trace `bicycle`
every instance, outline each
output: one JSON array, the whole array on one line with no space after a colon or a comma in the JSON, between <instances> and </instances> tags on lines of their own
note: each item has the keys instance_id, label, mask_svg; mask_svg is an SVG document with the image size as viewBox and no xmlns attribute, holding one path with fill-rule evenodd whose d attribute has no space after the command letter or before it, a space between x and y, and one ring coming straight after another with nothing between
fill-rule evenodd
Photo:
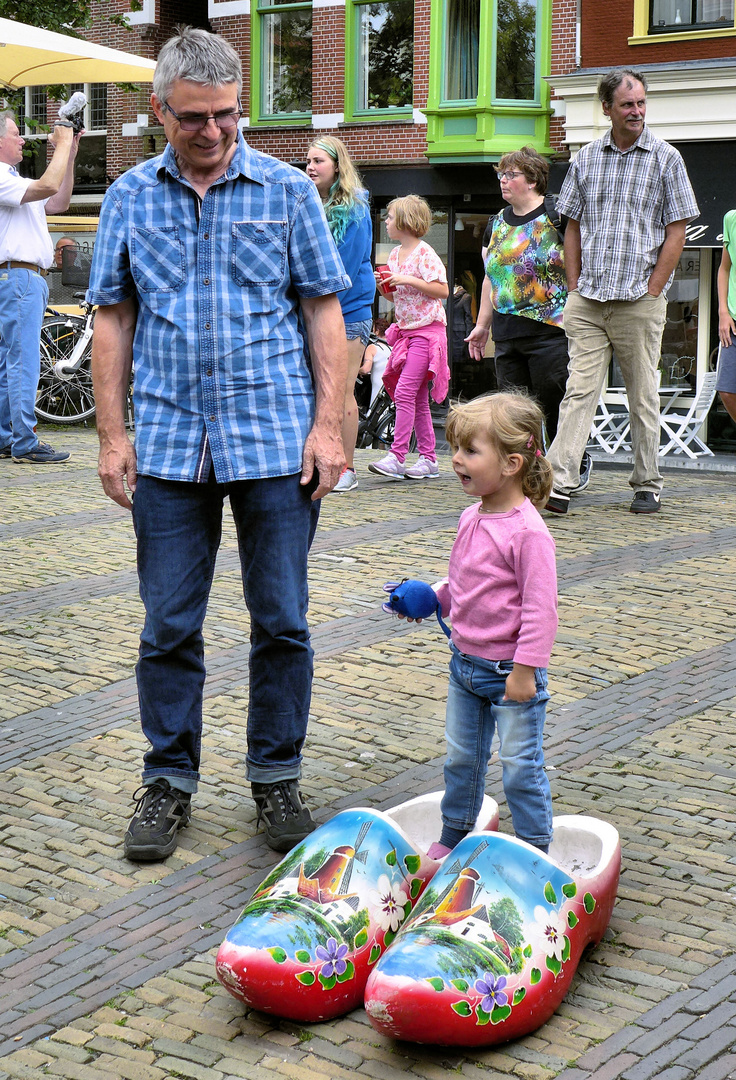
<instances>
[{"instance_id":1,"label":"bicycle","mask_svg":"<svg viewBox=\"0 0 736 1080\"><path fill-rule=\"evenodd\" d=\"M89 419L96 412L90 367L91 357L91 344L95 310L85 302L83 293L74 294L84 314L80 316L64 314L50 307L41 329L40 352L41 368L35 408L36 414L40 419L53 423L69 424Z\"/></svg>"},{"instance_id":2,"label":"bicycle","mask_svg":"<svg viewBox=\"0 0 736 1080\"><path fill-rule=\"evenodd\" d=\"M85 294L80 292L73 294L83 312L82 316L64 314L50 307L42 325L40 346L41 356L41 369L35 407L37 417L50 423L69 424L86 421L95 414L96 408L91 373L91 356L95 309L84 300ZM134 417L132 391L133 371L127 396L126 427L134 427Z\"/></svg>"}]
</instances>

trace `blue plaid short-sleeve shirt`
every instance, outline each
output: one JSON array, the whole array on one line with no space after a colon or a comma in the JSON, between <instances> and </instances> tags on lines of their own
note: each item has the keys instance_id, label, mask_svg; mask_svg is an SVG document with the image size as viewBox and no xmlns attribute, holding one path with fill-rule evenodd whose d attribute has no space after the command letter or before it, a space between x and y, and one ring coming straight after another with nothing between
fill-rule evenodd
<instances>
[{"instance_id":1,"label":"blue plaid short-sleeve shirt","mask_svg":"<svg viewBox=\"0 0 736 1080\"><path fill-rule=\"evenodd\" d=\"M135 297L139 309L134 340L136 444L138 472L166 479L190 481L206 480L210 459L218 482L287 475L300 471L303 445L313 421L314 392L303 327L299 318L299 300L338 292L351 284L334 245L314 183L298 170L252 149L239 137L227 172L200 198L180 173L170 145L161 156L130 169L111 185L103 201L87 299L103 307Z\"/></svg>"}]
</instances>

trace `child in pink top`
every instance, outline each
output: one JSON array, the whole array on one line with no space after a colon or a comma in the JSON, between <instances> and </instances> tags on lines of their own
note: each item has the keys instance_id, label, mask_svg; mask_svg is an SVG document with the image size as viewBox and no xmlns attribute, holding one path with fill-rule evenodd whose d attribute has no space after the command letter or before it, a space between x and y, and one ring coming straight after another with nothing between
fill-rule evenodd
<instances>
[{"instance_id":1,"label":"child in pink top","mask_svg":"<svg viewBox=\"0 0 736 1080\"><path fill-rule=\"evenodd\" d=\"M392 200L387 209L386 228L390 239L399 241L399 246L392 250L387 261L391 276L383 279L376 273L379 288L395 303L395 321L388 329L386 338L393 351L384 375L384 382L396 405L396 425L391 451L380 461L369 464L369 470L396 480L434 478L439 476L435 450L435 438L429 403L429 387L432 383L432 397L439 402L446 397L449 384L449 371L447 359L446 318L442 302L449 294L445 269L437 253L422 238L431 226L431 211L425 200L414 194ZM406 468L405 462L413 429L415 430L420 457L416 465Z\"/></svg>"},{"instance_id":2,"label":"child in pink top","mask_svg":"<svg viewBox=\"0 0 736 1080\"><path fill-rule=\"evenodd\" d=\"M431 857L442 858L473 828L480 809L493 736L497 731L504 786L516 836L546 852L552 837L551 793L544 767L542 739L548 693L546 671L557 628L557 597L554 541L535 506L544 505L552 485L552 471L542 453L542 412L532 400L520 393L501 393L476 399L451 410L445 431L453 452L452 465L466 493L480 499L463 512L451 554L447 580L434 587L443 613L452 620L450 679L446 718L447 756L442 813L442 836L429 850Z\"/></svg>"}]
</instances>

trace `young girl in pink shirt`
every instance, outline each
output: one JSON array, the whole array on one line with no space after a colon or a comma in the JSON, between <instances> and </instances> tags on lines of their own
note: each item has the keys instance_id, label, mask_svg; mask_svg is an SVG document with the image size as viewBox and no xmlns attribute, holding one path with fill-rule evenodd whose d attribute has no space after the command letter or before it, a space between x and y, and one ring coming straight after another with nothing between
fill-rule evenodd
<instances>
[{"instance_id":1,"label":"young girl in pink shirt","mask_svg":"<svg viewBox=\"0 0 736 1080\"><path fill-rule=\"evenodd\" d=\"M440 403L446 397L449 385L449 371L447 357L446 317L442 302L449 294L445 269L438 255L422 238L429 230L432 221L430 208L425 200L413 194L393 200L388 206L385 224L389 238L400 244L390 252L387 265L392 274L387 278L376 277L380 289L394 301L396 321L388 328L386 339L392 350L383 380L396 405L396 422L392 449L383 459L368 466L371 471L397 480L435 478L439 476L435 448L436 443L429 404L429 383L434 400ZM416 433L419 461L408 469L405 464L413 428Z\"/></svg>"},{"instance_id":2,"label":"young girl in pink shirt","mask_svg":"<svg viewBox=\"0 0 736 1080\"><path fill-rule=\"evenodd\" d=\"M535 506L544 505L552 486L552 470L542 454L542 412L531 399L520 393L498 393L451 408L445 433L453 451L452 465L465 492L478 500L463 512L449 562L448 579L434 586L443 615L452 619L450 678L446 717L448 755L444 770L445 790L441 806L443 827L441 837L428 851L433 858L443 858L473 827L481 806L493 735L497 732L504 787L516 836L546 852L552 837L551 793L544 767L542 740L548 691L546 671L557 627L557 595L554 541Z\"/></svg>"}]
</instances>

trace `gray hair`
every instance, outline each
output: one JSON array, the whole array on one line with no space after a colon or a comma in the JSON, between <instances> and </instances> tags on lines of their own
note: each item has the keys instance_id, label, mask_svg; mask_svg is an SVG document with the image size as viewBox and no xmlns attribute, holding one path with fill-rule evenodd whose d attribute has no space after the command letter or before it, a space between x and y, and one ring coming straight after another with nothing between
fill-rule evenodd
<instances>
[{"instance_id":1,"label":"gray hair","mask_svg":"<svg viewBox=\"0 0 736 1080\"><path fill-rule=\"evenodd\" d=\"M15 122L15 115L12 110L4 110L0 112L0 138L4 138L7 133L7 123L9 120Z\"/></svg>"},{"instance_id":2,"label":"gray hair","mask_svg":"<svg viewBox=\"0 0 736 1080\"><path fill-rule=\"evenodd\" d=\"M172 85L178 78L212 87L217 87L236 83L239 97L242 89L242 65L237 52L224 38L201 29L184 26L177 29L177 33L165 42L159 54L153 80L153 91L160 101L166 102Z\"/></svg>"},{"instance_id":3,"label":"gray hair","mask_svg":"<svg viewBox=\"0 0 736 1080\"><path fill-rule=\"evenodd\" d=\"M642 72L629 68L617 68L610 71L600 79L597 90L600 101L610 108L613 104L615 92L627 78L641 83L646 92L648 86L646 78Z\"/></svg>"}]
</instances>

